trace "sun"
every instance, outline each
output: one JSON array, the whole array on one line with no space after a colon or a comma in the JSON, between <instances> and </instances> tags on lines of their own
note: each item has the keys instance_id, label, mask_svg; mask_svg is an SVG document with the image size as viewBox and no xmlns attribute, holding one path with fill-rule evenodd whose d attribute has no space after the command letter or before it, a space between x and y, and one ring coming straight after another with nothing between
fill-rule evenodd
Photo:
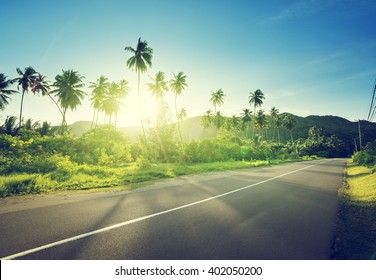
<instances>
[{"instance_id":1,"label":"sun","mask_svg":"<svg viewBox=\"0 0 376 280\"><path fill-rule=\"evenodd\" d=\"M158 111L157 101L155 98L151 97L149 93L141 93L140 100L139 100L137 95L131 95L126 97L122 102L125 106L122 108L121 112L118 117L118 126L141 126L141 117L145 127L151 127L155 125Z\"/></svg>"}]
</instances>

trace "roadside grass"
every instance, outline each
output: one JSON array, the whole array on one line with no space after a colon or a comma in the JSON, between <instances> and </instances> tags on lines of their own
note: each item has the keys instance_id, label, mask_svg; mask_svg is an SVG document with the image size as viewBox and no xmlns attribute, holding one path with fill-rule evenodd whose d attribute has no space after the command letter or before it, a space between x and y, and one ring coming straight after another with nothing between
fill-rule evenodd
<instances>
[{"instance_id":1,"label":"roadside grass","mask_svg":"<svg viewBox=\"0 0 376 280\"><path fill-rule=\"evenodd\" d=\"M299 159L288 159L284 160L268 160L246 161L235 161L186 164L188 163L151 163L147 161L140 161L122 166L94 166L85 164L81 165L74 165L68 164L54 171L46 173L16 173L8 175L0 175L0 197L24 194L46 193L51 192L73 190L110 191L117 191L133 189L145 185L141 183L162 179L173 178L179 176L228 170L250 168L275 164L279 164L288 162L299 161Z\"/></svg>"},{"instance_id":2,"label":"roadside grass","mask_svg":"<svg viewBox=\"0 0 376 280\"><path fill-rule=\"evenodd\" d=\"M376 173L370 168L364 166L360 166L351 160L349 160L346 166L345 175L345 181L339 192L340 202L340 208L337 226L336 239L334 249L334 259L348 259L352 260L363 259L376 259Z\"/></svg>"}]
</instances>

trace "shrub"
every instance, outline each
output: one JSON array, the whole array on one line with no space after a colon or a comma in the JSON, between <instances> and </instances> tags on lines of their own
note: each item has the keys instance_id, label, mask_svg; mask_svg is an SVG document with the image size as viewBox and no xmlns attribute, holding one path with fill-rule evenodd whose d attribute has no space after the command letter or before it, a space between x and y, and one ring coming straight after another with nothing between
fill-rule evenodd
<instances>
[{"instance_id":1,"label":"shrub","mask_svg":"<svg viewBox=\"0 0 376 280\"><path fill-rule=\"evenodd\" d=\"M37 175L21 174L17 174L19 175L15 175L4 177L0 177L0 196L3 197L16 194L33 193L39 193L40 189L38 185L37 184Z\"/></svg>"}]
</instances>

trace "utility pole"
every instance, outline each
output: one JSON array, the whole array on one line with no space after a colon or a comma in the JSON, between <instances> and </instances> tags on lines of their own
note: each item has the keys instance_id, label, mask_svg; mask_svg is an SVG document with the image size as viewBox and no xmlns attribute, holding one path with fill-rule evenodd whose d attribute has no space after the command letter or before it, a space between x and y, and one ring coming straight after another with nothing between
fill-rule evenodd
<instances>
[{"instance_id":1,"label":"utility pole","mask_svg":"<svg viewBox=\"0 0 376 280\"><path fill-rule=\"evenodd\" d=\"M359 151L363 150L362 149L362 145L361 134L360 124L360 120L358 120L358 126L359 140Z\"/></svg>"}]
</instances>

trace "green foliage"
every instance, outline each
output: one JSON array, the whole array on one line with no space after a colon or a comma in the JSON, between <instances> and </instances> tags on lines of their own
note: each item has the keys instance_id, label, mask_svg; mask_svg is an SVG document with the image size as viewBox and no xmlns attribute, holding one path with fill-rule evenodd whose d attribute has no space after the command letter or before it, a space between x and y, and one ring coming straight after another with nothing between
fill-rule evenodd
<instances>
[{"instance_id":1,"label":"green foliage","mask_svg":"<svg viewBox=\"0 0 376 280\"><path fill-rule=\"evenodd\" d=\"M19 175L14 175L6 177L0 177L0 197L3 197L16 194L33 193L39 193L40 189L38 185L37 184L37 176L35 175L25 174L21 174Z\"/></svg>"},{"instance_id":2,"label":"green foliage","mask_svg":"<svg viewBox=\"0 0 376 280\"><path fill-rule=\"evenodd\" d=\"M296 148L301 156L310 156L315 155L321 157L331 158L338 157L346 157L347 153L344 142L334 135L327 137L322 135L322 130L314 126L309 129L308 134L308 138L305 140L300 140L296 142L297 147Z\"/></svg>"},{"instance_id":3,"label":"green foliage","mask_svg":"<svg viewBox=\"0 0 376 280\"><path fill-rule=\"evenodd\" d=\"M353 156L353 161L361 165L370 166L376 166L376 139L375 141L367 143L367 144L363 150L359 152L356 152Z\"/></svg>"}]
</instances>

